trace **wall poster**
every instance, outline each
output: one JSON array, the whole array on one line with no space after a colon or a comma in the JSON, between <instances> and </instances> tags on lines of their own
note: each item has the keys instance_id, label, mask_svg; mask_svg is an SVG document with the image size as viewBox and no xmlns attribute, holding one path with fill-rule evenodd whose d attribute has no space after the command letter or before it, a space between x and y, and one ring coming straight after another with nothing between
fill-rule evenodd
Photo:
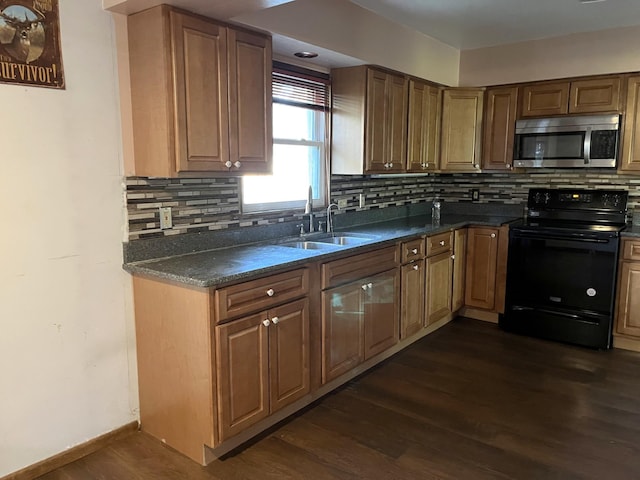
<instances>
[{"instance_id":1,"label":"wall poster","mask_svg":"<svg viewBox=\"0 0 640 480\"><path fill-rule=\"evenodd\" d=\"M60 44L58 0L0 0L0 83L6 83L64 89L64 78Z\"/></svg>"}]
</instances>

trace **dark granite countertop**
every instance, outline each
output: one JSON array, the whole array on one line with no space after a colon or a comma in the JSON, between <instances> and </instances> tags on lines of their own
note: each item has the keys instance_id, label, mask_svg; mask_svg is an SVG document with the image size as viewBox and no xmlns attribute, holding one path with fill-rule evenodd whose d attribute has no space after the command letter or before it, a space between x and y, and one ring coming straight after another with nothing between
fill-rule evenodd
<instances>
[{"instance_id":1,"label":"dark granite countertop","mask_svg":"<svg viewBox=\"0 0 640 480\"><path fill-rule=\"evenodd\" d=\"M629 225L621 234L622 237L640 237L640 225Z\"/></svg>"},{"instance_id":2,"label":"dark granite countertop","mask_svg":"<svg viewBox=\"0 0 640 480\"><path fill-rule=\"evenodd\" d=\"M399 240L407 239L427 234L435 234L471 225L500 226L518 219L512 216L472 215L452 215L443 215L440 226L433 226L429 216L416 216L342 229L336 232L344 231L365 235L369 238L364 242L354 246L336 246L328 245L324 249L310 250L289 247L281 245L283 241L300 239L292 237L266 243L256 243L216 249L158 259L135 262L124 264L124 269L132 274L149 276L161 280L171 281L201 287L208 287L225 285L252 278L280 270L304 265L310 261L325 260L346 254L353 254L394 243ZM304 239L313 240L312 236Z\"/></svg>"}]
</instances>

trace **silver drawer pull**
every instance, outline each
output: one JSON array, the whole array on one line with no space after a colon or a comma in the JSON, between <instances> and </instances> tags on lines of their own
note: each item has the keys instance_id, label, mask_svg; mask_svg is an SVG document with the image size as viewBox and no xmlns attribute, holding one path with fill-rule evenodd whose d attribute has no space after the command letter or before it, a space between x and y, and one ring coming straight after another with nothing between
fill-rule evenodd
<instances>
[{"instance_id":1,"label":"silver drawer pull","mask_svg":"<svg viewBox=\"0 0 640 480\"><path fill-rule=\"evenodd\" d=\"M439 244L440 246L444 246L446 242L443 240L444 241L440 241Z\"/></svg>"},{"instance_id":2,"label":"silver drawer pull","mask_svg":"<svg viewBox=\"0 0 640 480\"><path fill-rule=\"evenodd\" d=\"M419 267L418 265L413 265L412 269L416 271L420 268Z\"/></svg>"},{"instance_id":3,"label":"silver drawer pull","mask_svg":"<svg viewBox=\"0 0 640 480\"><path fill-rule=\"evenodd\" d=\"M270 320L268 319L264 319L266 320L263 320L262 324L266 327L268 327L270 324Z\"/></svg>"},{"instance_id":4,"label":"silver drawer pull","mask_svg":"<svg viewBox=\"0 0 640 480\"><path fill-rule=\"evenodd\" d=\"M412 254L416 254L418 253L418 249L416 248L412 249L411 252Z\"/></svg>"},{"instance_id":5,"label":"silver drawer pull","mask_svg":"<svg viewBox=\"0 0 640 480\"><path fill-rule=\"evenodd\" d=\"M274 296L275 292L273 289L268 289L266 292L267 296L271 297Z\"/></svg>"},{"instance_id":6,"label":"silver drawer pull","mask_svg":"<svg viewBox=\"0 0 640 480\"><path fill-rule=\"evenodd\" d=\"M274 325L277 324L278 324L279 320L280 319L276 316L271 319L271 321Z\"/></svg>"}]
</instances>

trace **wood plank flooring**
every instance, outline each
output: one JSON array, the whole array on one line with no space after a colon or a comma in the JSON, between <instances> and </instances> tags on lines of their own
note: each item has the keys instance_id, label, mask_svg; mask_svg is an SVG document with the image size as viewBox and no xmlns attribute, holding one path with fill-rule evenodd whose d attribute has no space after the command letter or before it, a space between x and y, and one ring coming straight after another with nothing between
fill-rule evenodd
<instances>
[{"instance_id":1,"label":"wood plank flooring","mask_svg":"<svg viewBox=\"0 0 640 480\"><path fill-rule=\"evenodd\" d=\"M147 479L169 480L324 479L636 479L640 478L640 354L618 350L596 351L505 333L492 324L459 318L276 427L244 449L203 468L143 433L135 434L77 462L43 476L42 480Z\"/></svg>"}]
</instances>

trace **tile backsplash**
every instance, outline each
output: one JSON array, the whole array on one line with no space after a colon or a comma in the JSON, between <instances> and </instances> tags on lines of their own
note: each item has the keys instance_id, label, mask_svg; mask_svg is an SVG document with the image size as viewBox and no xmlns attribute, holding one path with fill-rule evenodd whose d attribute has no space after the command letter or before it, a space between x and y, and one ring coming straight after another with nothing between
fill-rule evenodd
<instances>
[{"instance_id":1,"label":"tile backsplash","mask_svg":"<svg viewBox=\"0 0 640 480\"><path fill-rule=\"evenodd\" d=\"M629 212L640 210L640 176L619 175L609 170L590 169L586 170L544 170L522 173L438 174L424 176L331 176L331 200L346 199L348 207L339 213L429 203L437 196L447 202L471 202L471 188L481 191L478 203L525 204L528 190L535 187L566 188L602 188L629 190ZM302 221L303 211L241 214L239 178L189 178L171 179L130 177L125 180L128 217L128 239L133 241L157 237L224 230ZM172 206L173 229L159 230L159 206ZM365 194L365 207L359 208L359 194Z\"/></svg>"}]
</instances>

